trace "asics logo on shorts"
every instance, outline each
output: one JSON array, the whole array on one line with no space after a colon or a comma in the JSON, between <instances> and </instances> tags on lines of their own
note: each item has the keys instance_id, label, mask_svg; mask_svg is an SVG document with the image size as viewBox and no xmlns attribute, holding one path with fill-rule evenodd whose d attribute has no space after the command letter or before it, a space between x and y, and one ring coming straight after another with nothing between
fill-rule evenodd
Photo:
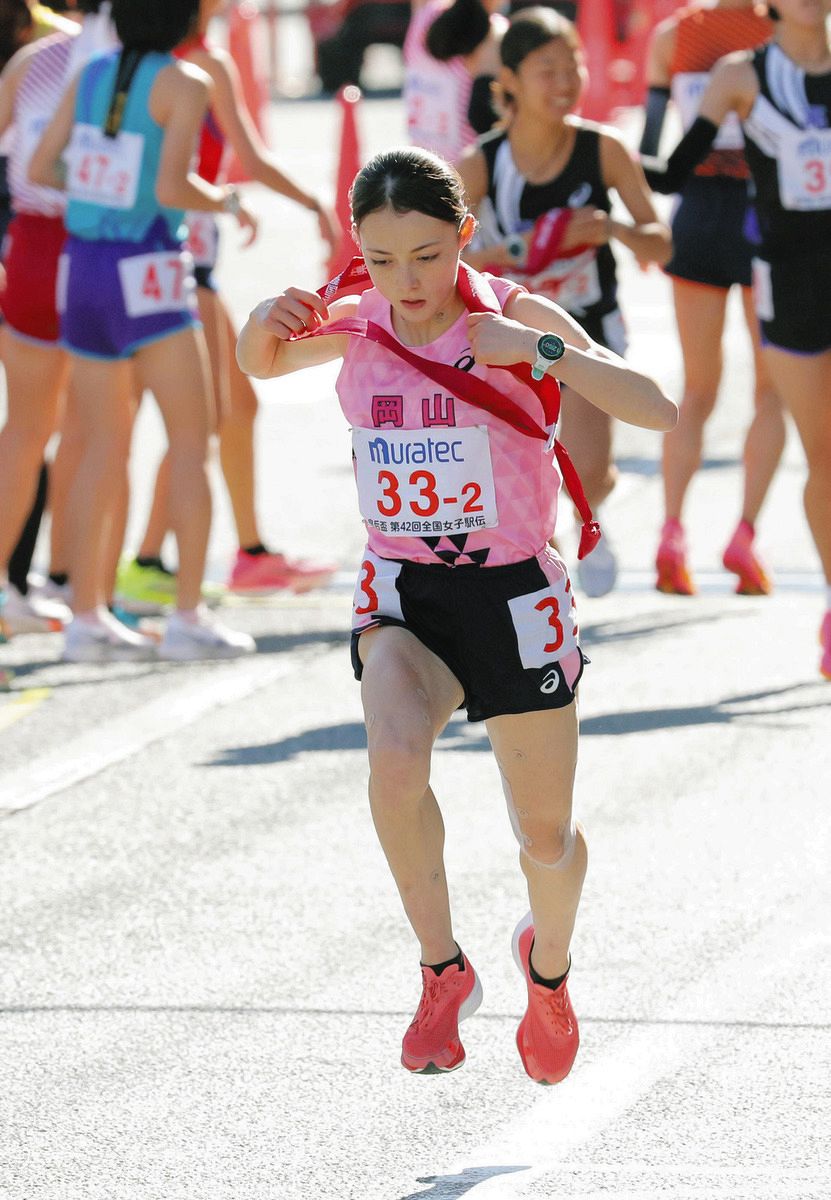
<instances>
[{"instance_id":1,"label":"asics logo on shorts","mask_svg":"<svg viewBox=\"0 0 831 1200\"><path fill-rule=\"evenodd\" d=\"M560 678L559 673L555 670L550 670L545 676L539 690L545 694L551 694L557 691L560 683Z\"/></svg>"}]
</instances>

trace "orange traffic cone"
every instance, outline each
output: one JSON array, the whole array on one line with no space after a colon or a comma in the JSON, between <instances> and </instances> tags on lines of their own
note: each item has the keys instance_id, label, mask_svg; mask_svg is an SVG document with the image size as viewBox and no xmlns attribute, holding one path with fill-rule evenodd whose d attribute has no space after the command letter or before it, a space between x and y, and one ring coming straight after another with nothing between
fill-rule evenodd
<instances>
[{"instance_id":1,"label":"orange traffic cone","mask_svg":"<svg viewBox=\"0 0 831 1200\"><path fill-rule=\"evenodd\" d=\"M361 97L361 90L355 85L347 85L338 92L337 101L341 108L342 119L339 158L337 174L335 209L341 229L341 240L336 252L330 258L327 266L330 278L339 273L359 251L351 235L352 220L349 194L354 178L362 166L357 127L357 110Z\"/></svg>"},{"instance_id":2,"label":"orange traffic cone","mask_svg":"<svg viewBox=\"0 0 831 1200\"><path fill-rule=\"evenodd\" d=\"M251 0L244 0L231 8L229 15L228 47L240 76L244 101L260 134L265 139L265 112L268 99L268 87L260 69L254 47L255 27L260 15L259 7ZM245 182L247 178L235 154L228 169L228 179L234 183Z\"/></svg>"},{"instance_id":3,"label":"orange traffic cone","mask_svg":"<svg viewBox=\"0 0 831 1200\"><path fill-rule=\"evenodd\" d=\"M615 41L615 27L613 7L613 0L592 0L587 3L581 3L578 8L577 26L585 50L589 77L589 81L583 95L580 107L581 115L591 120L604 121L608 119L611 109L609 71L613 56L613 48Z\"/></svg>"}]
</instances>

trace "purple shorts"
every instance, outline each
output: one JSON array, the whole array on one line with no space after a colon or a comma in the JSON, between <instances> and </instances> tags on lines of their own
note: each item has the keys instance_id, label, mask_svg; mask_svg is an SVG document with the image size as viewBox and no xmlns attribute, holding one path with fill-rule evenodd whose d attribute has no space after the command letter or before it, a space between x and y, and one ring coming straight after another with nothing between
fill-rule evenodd
<instances>
[{"instance_id":1,"label":"purple shorts","mask_svg":"<svg viewBox=\"0 0 831 1200\"><path fill-rule=\"evenodd\" d=\"M131 357L144 345L198 324L198 315L192 257L176 241L152 229L147 238L140 243L119 241L91 241L72 236L67 239L58 284L58 305L61 317L61 342L72 354L104 360L117 360Z\"/></svg>"}]
</instances>

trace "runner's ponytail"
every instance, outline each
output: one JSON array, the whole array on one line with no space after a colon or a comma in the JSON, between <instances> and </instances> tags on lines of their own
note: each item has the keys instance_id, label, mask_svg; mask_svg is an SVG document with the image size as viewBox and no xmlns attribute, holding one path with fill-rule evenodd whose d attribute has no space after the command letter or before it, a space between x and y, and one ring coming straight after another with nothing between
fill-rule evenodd
<instances>
[{"instance_id":1,"label":"runner's ponytail","mask_svg":"<svg viewBox=\"0 0 831 1200\"><path fill-rule=\"evenodd\" d=\"M484 41L490 31L490 18L481 0L456 0L432 22L425 38L425 44L430 54L439 61L446 61L454 57L469 55Z\"/></svg>"}]
</instances>

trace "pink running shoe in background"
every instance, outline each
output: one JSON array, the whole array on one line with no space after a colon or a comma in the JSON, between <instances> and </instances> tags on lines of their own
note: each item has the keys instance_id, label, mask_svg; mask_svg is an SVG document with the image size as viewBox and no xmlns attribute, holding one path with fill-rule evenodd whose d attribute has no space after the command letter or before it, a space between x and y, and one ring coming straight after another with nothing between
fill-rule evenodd
<instances>
[{"instance_id":1,"label":"pink running shoe in background","mask_svg":"<svg viewBox=\"0 0 831 1200\"><path fill-rule=\"evenodd\" d=\"M722 561L725 568L738 576L736 593L743 595L766 595L772 592L772 579L753 548L754 528L749 522L742 520L737 527L724 553Z\"/></svg>"},{"instance_id":2,"label":"pink running shoe in background","mask_svg":"<svg viewBox=\"0 0 831 1200\"><path fill-rule=\"evenodd\" d=\"M831 680L831 609L825 613L821 627L820 634L820 642L823 652L820 664L820 672L826 679Z\"/></svg>"},{"instance_id":3,"label":"pink running shoe in background","mask_svg":"<svg viewBox=\"0 0 831 1200\"><path fill-rule=\"evenodd\" d=\"M328 582L337 569L336 565L299 558L289 558L280 553L269 553L251 554L240 548L237 554L227 586L230 592L265 595L276 591L288 589L296 593L303 593Z\"/></svg>"},{"instance_id":4,"label":"pink running shoe in background","mask_svg":"<svg viewBox=\"0 0 831 1200\"><path fill-rule=\"evenodd\" d=\"M527 1074L540 1084L555 1084L564 1080L572 1068L579 1045L579 1030L568 992L566 979L556 990L533 982L529 971L530 955L534 939L534 925L529 912L515 929L512 942L513 955L517 966L525 978L528 995L527 1010L517 1030L516 1040L520 1057Z\"/></svg>"},{"instance_id":5,"label":"pink running shoe in background","mask_svg":"<svg viewBox=\"0 0 831 1200\"><path fill-rule=\"evenodd\" d=\"M463 1064L466 1056L459 1034L459 1023L474 1013L482 1002L482 990L480 981L468 959L463 955L464 970L455 965L448 966L438 975L428 966L422 966L422 994L418 1009L403 1038L401 1061L403 1066L412 1073L431 1074L453 1071Z\"/></svg>"},{"instance_id":6,"label":"pink running shoe in background","mask_svg":"<svg viewBox=\"0 0 831 1200\"><path fill-rule=\"evenodd\" d=\"M687 565L687 551L684 531L680 522L675 519L669 519L664 523L656 556L656 568L657 572L656 589L664 593L693 596L697 590Z\"/></svg>"}]
</instances>

